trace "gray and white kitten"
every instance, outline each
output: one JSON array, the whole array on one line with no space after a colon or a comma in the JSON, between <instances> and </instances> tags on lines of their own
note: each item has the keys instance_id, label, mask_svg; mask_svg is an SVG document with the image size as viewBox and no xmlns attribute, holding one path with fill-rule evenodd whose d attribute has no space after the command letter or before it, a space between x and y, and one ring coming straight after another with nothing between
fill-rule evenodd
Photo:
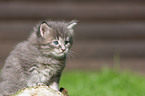
<instances>
[{"instance_id":1,"label":"gray and white kitten","mask_svg":"<svg viewBox=\"0 0 145 96\"><path fill-rule=\"evenodd\" d=\"M73 26L77 24L75 21L68 22L58 21L50 21L46 22L43 22L35 27L34 30L30 36L27 40L18 44L10 54L6 60L6 61L1 73L0 92L0 96L7 96L11 95L20 89L25 88L23 87L33 86L42 83L47 85L56 90L59 90L59 86L58 86L61 74L65 66L66 56L70 49L72 45L73 41Z\"/></svg>"}]
</instances>

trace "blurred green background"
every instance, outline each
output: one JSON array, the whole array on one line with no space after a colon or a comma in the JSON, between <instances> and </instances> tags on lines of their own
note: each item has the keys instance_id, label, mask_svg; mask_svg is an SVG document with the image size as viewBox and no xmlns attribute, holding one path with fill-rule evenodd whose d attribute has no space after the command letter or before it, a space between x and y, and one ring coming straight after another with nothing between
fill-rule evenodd
<instances>
[{"instance_id":1,"label":"blurred green background","mask_svg":"<svg viewBox=\"0 0 145 96\"><path fill-rule=\"evenodd\" d=\"M125 71L121 72L115 69L114 70L105 68L100 71L96 72L89 71L78 71L64 72L64 73L61 80L60 84L61 88L62 86L67 89L70 96L145 96L145 90L144 92L145 86L145 77L142 76L137 74L131 73L133 72Z\"/></svg>"},{"instance_id":2,"label":"blurred green background","mask_svg":"<svg viewBox=\"0 0 145 96\"><path fill-rule=\"evenodd\" d=\"M69 21L75 19L79 20L78 24L75 28L75 41L71 52L71 56L68 58L67 63L61 82L61 86L66 87L69 91L71 96L81 96L82 92L84 94L83 96L145 96L143 89L145 89L145 80L144 76L145 72L145 1L143 0L0 0L0 64L1 69L3 65L5 60L9 53L18 42L25 40L33 29L33 28L39 21L48 20L64 20ZM101 69L107 67L110 69ZM129 72L125 70L131 70ZM141 74L143 75L136 75Z\"/></svg>"}]
</instances>

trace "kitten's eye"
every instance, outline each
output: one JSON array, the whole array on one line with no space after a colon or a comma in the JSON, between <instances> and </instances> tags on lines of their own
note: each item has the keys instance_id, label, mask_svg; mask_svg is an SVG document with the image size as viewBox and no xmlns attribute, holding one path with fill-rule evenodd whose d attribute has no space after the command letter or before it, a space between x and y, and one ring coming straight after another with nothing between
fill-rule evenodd
<instances>
[{"instance_id":1,"label":"kitten's eye","mask_svg":"<svg viewBox=\"0 0 145 96\"><path fill-rule=\"evenodd\" d=\"M67 45L69 42L70 41L65 41L65 45Z\"/></svg>"},{"instance_id":2,"label":"kitten's eye","mask_svg":"<svg viewBox=\"0 0 145 96\"><path fill-rule=\"evenodd\" d=\"M58 45L58 41L53 41L54 46L55 45Z\"/></svg>"}]
</instances>

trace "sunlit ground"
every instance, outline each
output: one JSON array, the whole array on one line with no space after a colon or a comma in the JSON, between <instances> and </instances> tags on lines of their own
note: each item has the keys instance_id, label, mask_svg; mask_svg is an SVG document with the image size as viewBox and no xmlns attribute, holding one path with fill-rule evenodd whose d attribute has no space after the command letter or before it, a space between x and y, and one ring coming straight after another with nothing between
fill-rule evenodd
<instances>
[{"instance_id":1,"label":"sunlit ground","mask_svg":"<svg viewBox=\"0 0 145 96\"><path fill-rule=\"evenodd\" d=\"M131 72L126 71L120 72L115 70L107 69L103 69L99 72L93 72L87 71L89 72L83 71L70 71L64 72L60 82L60 87L62 87L62 86L68 90L70 96L145 96L145 77L141 75L136 74Z\"/></svg>"}]
</instances>

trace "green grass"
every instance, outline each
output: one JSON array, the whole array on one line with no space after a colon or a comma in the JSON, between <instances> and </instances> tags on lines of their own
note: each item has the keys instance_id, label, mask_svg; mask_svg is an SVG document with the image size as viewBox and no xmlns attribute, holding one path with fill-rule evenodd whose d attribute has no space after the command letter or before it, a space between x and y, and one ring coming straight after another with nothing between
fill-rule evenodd
<instances>
[{"instance_id":1,"label":"green grass","mask_svg":"<svg viewBox=\"0 0 145 96\"><path fill-rule=\"evenodd\" d=\"M98 72L74 71L68 72L64 72L60 82L60 86L62 86L68 90L70 96L145 96L145 77L131 73L132 72L121 72L113 70L107 69L103 69L102 71Z\"/></svg>"}]
</instances>

